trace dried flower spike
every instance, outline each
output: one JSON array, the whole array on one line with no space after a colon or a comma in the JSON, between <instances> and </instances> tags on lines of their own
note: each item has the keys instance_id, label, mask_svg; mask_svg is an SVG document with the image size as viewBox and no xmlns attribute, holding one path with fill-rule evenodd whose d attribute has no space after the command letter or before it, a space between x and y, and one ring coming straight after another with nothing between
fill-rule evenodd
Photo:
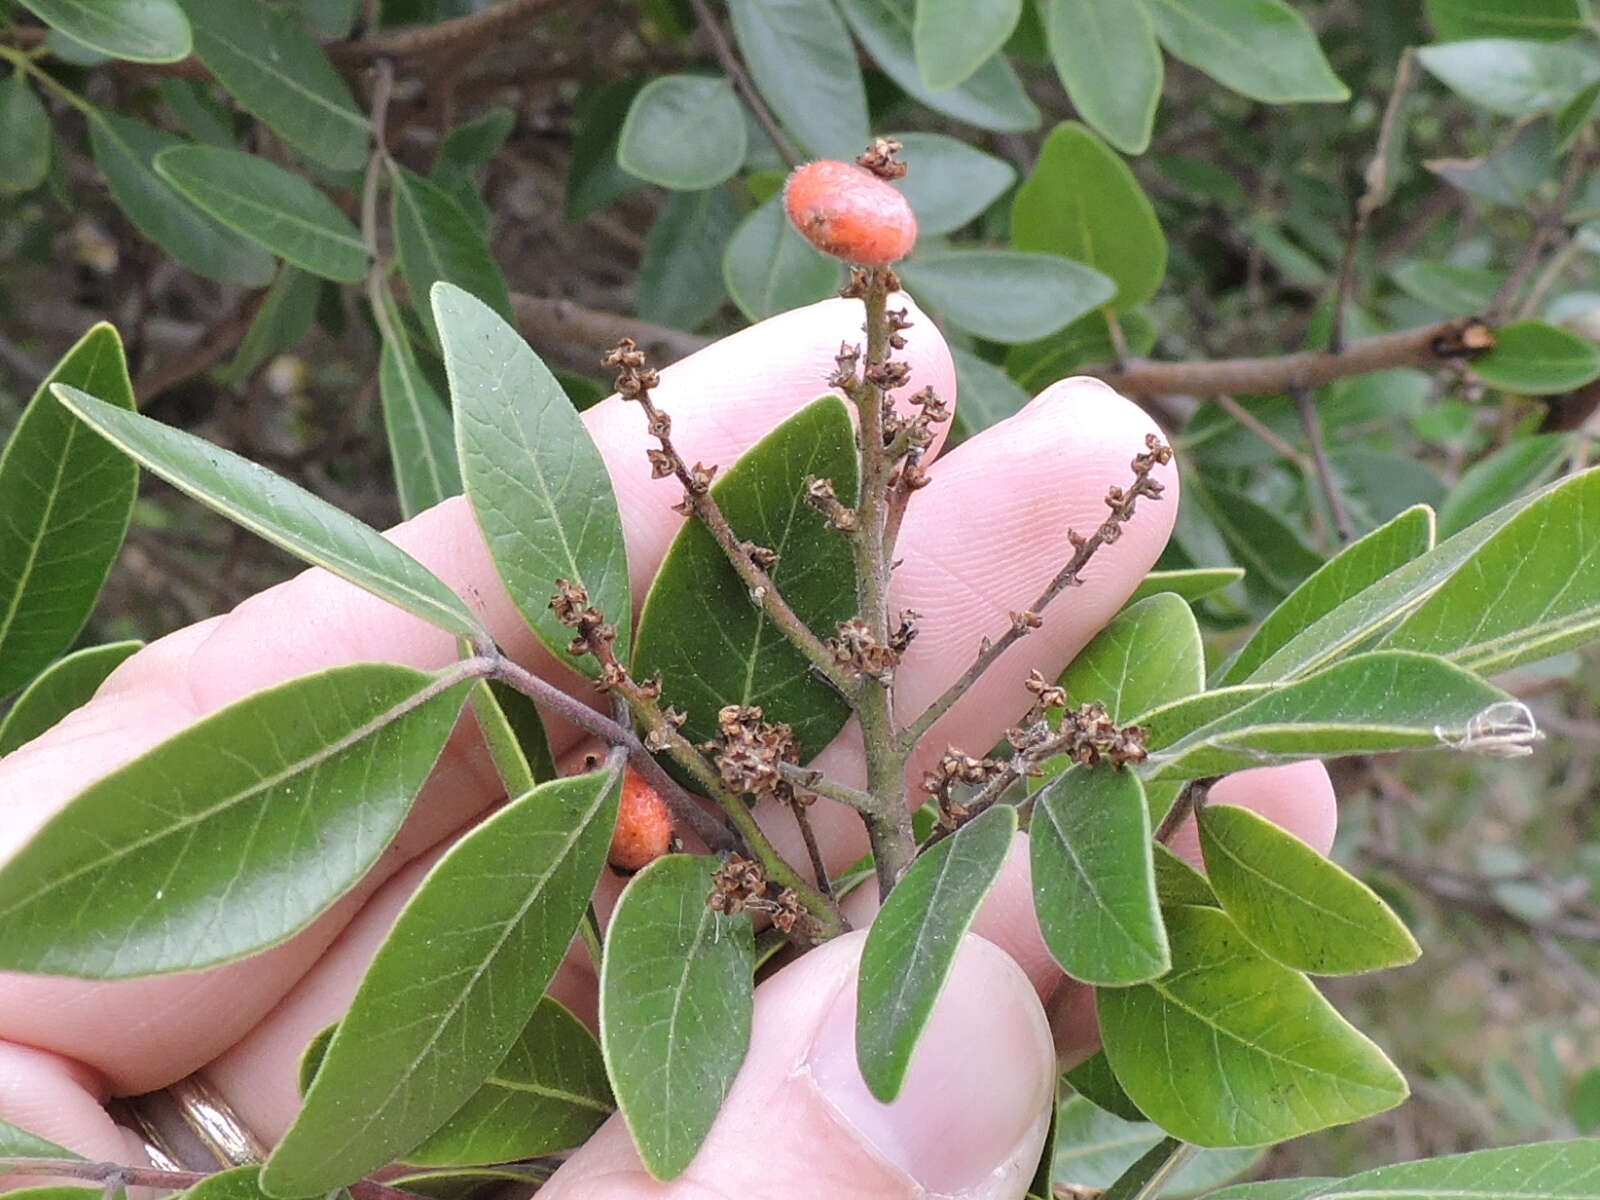
<instances>
[{"instance_id":1,"label":"dried flower spike","mask_svg":"<svg viewBox=\"0 0 1600 1200\"><path fill-rule=\"evenodd\" d=\"M834 159L804 164L792 173L785 188L785 206L791 222L818 250L845 261L870 266L886 266L909 255L915 243L918 224L907 199L890 184L862 167Z\"/></svg>"}]
</instances>

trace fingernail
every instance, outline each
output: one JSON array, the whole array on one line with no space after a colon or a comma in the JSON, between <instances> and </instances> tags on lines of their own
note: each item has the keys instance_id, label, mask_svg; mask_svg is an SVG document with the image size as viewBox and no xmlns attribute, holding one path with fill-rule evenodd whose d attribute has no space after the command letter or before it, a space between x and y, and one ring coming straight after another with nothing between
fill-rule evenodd
<instances>
[{"instance_id":1,"label":"fingernail","mask_svg":"<svg viewBox=\"0 0 1600 1200\"><path fill-rule=\"evenodd\" d=\"M895 1101L885 1105L872 1096L861 1077L855 1054L856 989L853 980L843 988L822 1019L807 1062L815 1086L839 1116L873 1150L931 1193L955 1196L979 1190L978 1185L1027 1177L1033 1170L1046 1128L1056 1075L1052 1039L1040 1005L1025 975L1004 953L982 939L969 936L914 1053L903 1088Z\"/></svg>"}]
</instances>

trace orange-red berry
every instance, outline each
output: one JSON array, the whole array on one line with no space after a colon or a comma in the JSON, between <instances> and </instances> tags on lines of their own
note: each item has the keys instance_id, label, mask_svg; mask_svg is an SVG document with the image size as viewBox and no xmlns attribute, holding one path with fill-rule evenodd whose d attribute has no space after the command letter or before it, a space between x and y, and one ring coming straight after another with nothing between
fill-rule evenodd
<instances>
[{"instance_id":1,"label":"orange-red berry","mask_svg":"<svg viewBox=\"0 0 1600 1200\"><path fill-rule=\"evenodd\" d=\"M621 871L632 872L639 870L669 849L672 838L672 824L669 810L658 792L630 766L625 771L617 823L608 858L611 865Z\"/></svg>"},{"instance_id":2,"label":"orange-red berry","mask_svg":"<svg viewBox=\"0 0 1600 1200\"><path fill-rule=\"evenodd\" d=\"M785 205L792 224L819 250L845 261L866 266L885 266L909 255L917 238L917 222L906 197L887 182L855 164L826 159L802 165L790 175L785 191Z\"/></svg>"}]
</instances>

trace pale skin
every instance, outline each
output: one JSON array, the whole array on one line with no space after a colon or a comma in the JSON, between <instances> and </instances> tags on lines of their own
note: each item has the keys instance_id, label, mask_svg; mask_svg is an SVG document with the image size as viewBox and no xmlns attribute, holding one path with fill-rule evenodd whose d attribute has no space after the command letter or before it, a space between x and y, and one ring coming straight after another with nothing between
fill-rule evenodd
<instances>
[{"instance_id":1,"label":"pale skin","mask_svg":"<svg viewBox=\"0 0 1600 1200\"><path fill-rule=\"evenodd\" d=\"M620 1118L612 1118L541 1194L556 1197L1021 1197L1043 1139L1058 1050L1065 1061L1083 1057L1096 1038L1086 991L1066 982L1045 953L1029 904L1026 854L1014 853L965 945L896 1104L878 1106L853 1072L853 975L862 934L850 934L789 966L759 988L753 1045L721 1117L690 1171L670 1185L655 1184L640 1167ZM362 884L296 938L257 957L201 973L108 984L0 974L0 1116L92 1158L144 1164L140 1142L105 1115L106 1097L142 1093L199 1072L264 1142L281 1135L295 1111L294 1066L307 1039L340 1014L401 903L451 840L504 796L471 723L463 723L396 843ZM1020 414L939 458L905 518L892 604L921 612L921 633L898 673L896 703L901 720L916 714L966 667L981 636L1001 631L1067 557L1066 528L1098 525L1107 485L1127 483L1129 460L1155 425L1141 411L1094 380L1056 383ZM310 571L222 615L159 640L123 665L90 704L0 763L0 858L8 857L82 787L207 713L260 688L331 664L380 659L436 668L456 656L452 638L319 571ZM786 415L821 393L840 340L860 340L860 304L833 300L769 320L666 370L657 395L686 459L726 465ZM1053 678L1120 606L1165 545L1177 510L1176 468L1157 468L1167 496L1142 505L1120 541L1098 555L1075 588L932 730L912 768L912 780L946 743L980 753L1028 704L1021 681L1032 667ZM481 613L508 653L565 688L582 684L534 644L497 579L464 503L457 499L396 528L391 536L449 582ZM584 415L618 491L636 597L642 597L678 525L675 482L649 479L641 414L612 398ZM1325 770L1313 763L1246 773L1220 782L1213 796L1257 809L1321 850L1332 842L1335 803ZM913 383L955 397L954 366L937 330L916 311L907 349ZM820 800L811 813L832 867L858 857L865 839L853 814ZM579 950L561 968L551 990L592 1023L595 976ZM816 764L850 784L862 783L858 738L847 729ZM791 861L805 861L791 818L773 810L764 821ZM576 731L552 731L558 754L582 749ZM608 874L598 898L606 909L622 882ZM859 928L871 918L865 895L848 912ZM1194 857L1191 829L1176 844Z\"/></svg>"}]
</instances>

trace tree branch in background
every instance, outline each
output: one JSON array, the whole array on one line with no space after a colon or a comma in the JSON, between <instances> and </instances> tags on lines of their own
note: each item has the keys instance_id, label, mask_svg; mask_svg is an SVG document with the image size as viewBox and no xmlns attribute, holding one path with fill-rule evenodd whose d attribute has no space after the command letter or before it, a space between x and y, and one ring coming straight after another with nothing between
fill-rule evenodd
<instances>
[{"instance_id":1,"label":"tree branch in background","mask_svg":"<svg viewBox=\"0 0 1600 1200\"><path fill-rule=\"evenodd\" d=\"M597 350L608 351L624 338L630 338L654 360L664 365L685 357L709 345L713 339L688 333L639 319L585 307L567 300L517 293L512 296L514 313L520 332L531 341L570 347L574 343Z\"/></svg>"},{"instance_id":2,"label":"tree branch in background","mask_svg":"<svg viewBox=\"0 0 1600 1200\"><path fill-rule=\"evenodd\" d=\"M706 0L690 0L697 19L710 38L715 56L756 119L773 143L780 156L791 170L803 161L796 148L787 137L761 98L732 45L707 5Z\"/></svg>"}]
</instances>

